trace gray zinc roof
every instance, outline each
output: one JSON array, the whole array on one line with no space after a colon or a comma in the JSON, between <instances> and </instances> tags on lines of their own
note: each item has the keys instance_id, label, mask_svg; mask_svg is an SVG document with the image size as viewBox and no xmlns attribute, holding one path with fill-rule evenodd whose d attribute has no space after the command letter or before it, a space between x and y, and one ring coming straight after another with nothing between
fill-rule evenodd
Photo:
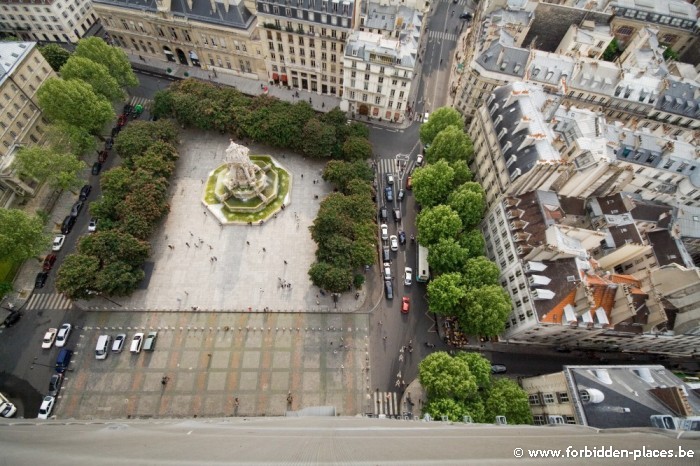
<instances>
[{"instance_id":1,"label":"gray zinc roof","mask_svg":"<svg viewBox=\"0 0 700 466\"><path fill-rule=\"evenodd\" d=\"M12 72L16 65L21 62L24 58L35 45L37 43L31 42L0 42L0 84L2 84Z\"/></svg>"},{"instance_id":2,"label":"gray zinc roof","mask_svg":"<svg viewBox=\"0 0 700 466\"><path fill-rule=\"evenodd\" d=\"M696 81L681 80L669 77L667 79L668 86L661 94L656 103L656 109L670 113L684 116L692 118L700 118L700 87Z\"/></svg>"},{"instance_id":3,"label":"gray zinc roof","mask_svg":"<svg viewBox=\"0 0 700 466\"><path fill-rule=\"evenodd\" d=\"M484 68L490 71L501 73L520 78L524 76L529 54L527 50L517 47L504 45L503 41L497 40L492 42L490 46L476 58L476 62Z\"/></svg>"}]
</instances>

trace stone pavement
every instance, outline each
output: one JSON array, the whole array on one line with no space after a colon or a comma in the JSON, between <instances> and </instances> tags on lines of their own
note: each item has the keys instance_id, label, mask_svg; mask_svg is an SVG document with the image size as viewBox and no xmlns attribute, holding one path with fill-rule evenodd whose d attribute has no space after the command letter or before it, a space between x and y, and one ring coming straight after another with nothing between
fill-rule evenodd
<instances>
[{"instance_id":1,"label":"stone pavement","mask_svg":"<svg viewBox=\"0 0 700 466\"><path fill-rule=\"evenodd\" d=\"M150 313L111 312L89 314L85 327L71 336L68 347L77 342L74 358L63 385L55 413L59 419L100 419L164 417L280 416L287 411L319 406L334 406L338 415L352 415L364 412L369 388L365 373L369 318L366 314L271 313L208 313L190 312ZM100 334L114 335L127 332L127 342L122 353L110 353L106 360L96 360L93 352ZM129 353L129 344L135 332L159 331L155 352ZM293 396L291 406L286 402L289 392ZM164 376L169 378L166 385L161 384Z\"/></svg>"}]
</instances>

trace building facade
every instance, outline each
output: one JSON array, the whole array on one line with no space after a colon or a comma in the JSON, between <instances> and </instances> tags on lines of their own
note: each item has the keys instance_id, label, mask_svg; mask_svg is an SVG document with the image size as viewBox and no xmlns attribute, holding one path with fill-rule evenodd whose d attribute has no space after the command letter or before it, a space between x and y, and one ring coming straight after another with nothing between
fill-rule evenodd
<instances>
[{"instance_id":1,"label":"building facade","mask_svg":"<svg viewBox=\"0 0 700 466\"><path fill-rule=\"evenodd\" d=\"M93 9L91 0L0 0L0 35L17 36L23 40L31 41L50 42L75 43L84 36L97 21L97 17Z\"/></svg>"},{"instance_id":2,"label":"building facade","mask_svg":"<svg viewBox=\"0 0 700 466\"><path fill-rule=\"evenodd\" d=\"M0 42L0 206L7 207L18 196L34 195L37 185L31 180L22 179L13 166L16 153L23 145L42 142L47 121L43 119L36 98L36 92L46 80L56 75L33 42Z\"/></svg>"}]
</instances>

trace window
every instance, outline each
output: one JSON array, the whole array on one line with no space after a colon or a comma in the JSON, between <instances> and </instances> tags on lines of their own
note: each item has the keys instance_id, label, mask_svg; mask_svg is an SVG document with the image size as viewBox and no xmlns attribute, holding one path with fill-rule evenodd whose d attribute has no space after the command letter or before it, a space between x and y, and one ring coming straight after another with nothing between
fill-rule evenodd
<instances>
[{"instance_id":1,"label":"window","mask_svg":"<svg viewBox=\"0 0 700 466\"><path fill-rule=\"evenodd\" d=\"M547 404L553 404L554 402L554 395L550 393L546 393L543 395L544 403Z\"/></svg>"},{"instance_id":2,"label":"window","mask_svg":"<svg viewBox=\"0 0 700 466\"><path fill-rule=\"evenodd\" d=\"M541 404L539 395L537 394L530 394L528 398L529 404L533 406L537 406Z\"/></svg>"},{"instance_id":3,"label":"window","mask_svg":"<svg viewBox=\"0 0 700 466\"><path fill-rule=\"evenodd\" d=\"M567 392L559 392L558 391L557 396L559 403L568 403L569 401L569 397Z\"/></svg>"}]
</instances>

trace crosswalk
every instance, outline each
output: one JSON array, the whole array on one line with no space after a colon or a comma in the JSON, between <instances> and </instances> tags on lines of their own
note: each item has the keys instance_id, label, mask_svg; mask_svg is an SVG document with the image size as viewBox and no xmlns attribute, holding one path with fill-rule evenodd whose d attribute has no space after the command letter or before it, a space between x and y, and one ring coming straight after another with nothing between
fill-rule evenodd
<instances>
[{"instance_id":1,"label":"crosswalk","mask_svg":"<svg viewBox=\"0 0 700 466\"><path fill-rule=\"evenodd\" d=\"M129 104L133 107L139 104L143 106L144 110L149 111L150 111L151 108L154 100L143 97L132 96L129 102Z\"/></svg>"},{"instance_id":2,"label":"crosswalk","mask_svg":"<svg viewBox=\"0 0 700 466\"><path fill-rule=\"evenodd\" d=\"M399 395L395 392L384 392L374 391L373 397L374 415L377 416L381 415L392 416L400 415L399 404L400 404Z\"/></svg>"},{"instance_id":3,"label":"crosswalk","mask_svg":"<svg viewBox=\"0 0 700 466\"><path fill-rule=\"evenodd\" d=\"M70 299L59 293L35 293L30 297L25 306L25 310L63 310L70 309L73 303Z\"/></svg>"},{"instance_id":4,"label":"crosswalk","mask_svg":"<svg viewBox=\"0 0 700 466\"><path fill-rule=\"evenodd\" d=\"M415 160L405 161L407 160L387 159L380 159L378 162L378 175L381 180L386 180L386 174L389 173L393 174L397 179L397 181L401 187L405 187L405 181L407 177L411 172L415 166ZM400 165L396 163L400 161Z\"/></svg>"},{"instance_id":5,"label":"crosswalk","mask_svg":"<svg viewBox=\"0 0 700 466\"><path fill-rule=\"evenodd\" d=\"M460 6L470 6L471 8L470 1L468 0L458 0L455 4L453 0L442 0L444 4L445 3L454 4Z\"/></svg>"},{"instance_id":6,"label":"crosswalk","mask_svg":"<svg viewBox=\"0 0 700 466\"><path fill-rule=\"evenodd\" d=\"M428 35L429 39L434 39L452 41L457 41L457 34L443 31L430 30Z\"/></svg>"}]
</instances>

